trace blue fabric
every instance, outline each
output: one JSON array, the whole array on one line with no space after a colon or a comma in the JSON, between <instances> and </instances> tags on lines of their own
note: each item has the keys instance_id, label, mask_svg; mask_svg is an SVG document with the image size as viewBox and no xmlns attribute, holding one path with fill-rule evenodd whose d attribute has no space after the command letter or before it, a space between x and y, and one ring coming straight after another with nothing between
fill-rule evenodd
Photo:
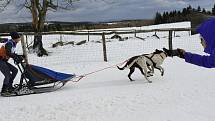
<instances>
[{"instance_id":1,"label":"blue fabric","mask_svg":"<svg viewBox=\"0 0 215 121\"><path fill-rule=\"evenodd\" d=\"M185 61L189 63L204 67L209 68L215 68L215 18L212 18L204 22L197 28L197 32L203 37L206 43L206 47L203 51L211 55L200 55L187 52L186 52L184 56L185 56Z\"/></svg>"},{"instance_id":2,"label":"blue fabric","mask_svg":"<svg viewBox=\"0 0 215 121\"><path fill-rule=\"evenodd\" d=\"M75 75L73 74L69 74L57 72L49 69L33 65L30 65L32 70L34 70L42 74L44 74L54 79L55 80L64 81L68 81L75 77Z\"/></svg>"},{"instance_id":3,"label":"blue fabric","mask_svg":"<svg viewBox=\"0 0 215 121\"><path fill-rule=\"evenodd\" d=\"M7 42L6 40L6 44L11 44L13 48L16 48L16 44L17 44L14 40L10 39L9 38Z\"/></svg>"},{"instance_id":4,"label":"blue fabric","mask_svg":"<svg viewBox=\"0 0 215 121\"><path fill-rule=\"evenodd\" d=\"M1 42L0 43L5 43L10 39L6 38L1 38Z\"/></svg>"},{"instance_id":5,"label":"blue fabric","mask_svg":"<svg viewBox=\"0 0 215 121\"><path fill-rule=\"evenodd\" d=\"M205 52L209 54L213 54L212 53L215 48L215 17L213 18L212 18L204 22L197 28L197 32L201 34L201 35L204 39L206 42L207 46L204 51Z\"/></svg>"},{"instance_id":6,"label":"blue fabric","mask_svg":"<svg viewBox=\"0 0 215 121\"><path fill-rule=\"evenodd\" d=\"M202 55L195 54L187 52L186 52L184 56L185 56L185 61L189 63L204 67L209 68L215 68L215 56L211 54L210 56Z\"/></svg>"}]
</instances>

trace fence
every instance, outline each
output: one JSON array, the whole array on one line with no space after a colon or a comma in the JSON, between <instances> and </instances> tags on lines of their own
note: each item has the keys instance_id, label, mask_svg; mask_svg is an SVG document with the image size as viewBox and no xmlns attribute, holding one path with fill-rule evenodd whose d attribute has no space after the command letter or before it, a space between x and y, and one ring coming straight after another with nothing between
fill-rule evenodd
<instances>
[{"instance_id":1,"label":"fence","mask_svg":"<svg viewBox=\"0 0 215 121\"><path fill-rule=\"evenodd\" d=\"M190 35L191 28L175 28L171 29L160 29L140 30L136 29L128 30L93 30L65 32L43 32L43 41L44 47L49 51L51 56L49 56L45 59L43 58L37 57L31 54L29 54L28 60L32 63L40 63L41 66L47 63L51 63L55 64L64 63L88 62L103 61L120 60L125 59L131 56L140 54L145 53L150 53L156 49L160 49L164 47L171 49L173 49L174 41L173 43L173 38L185 35ZM33 33L22 33L25 37L26 46L24 47L31 45L33 41ZM62 41L65 43L74 43L72 44L56 48L52 48L53 43L59 42ZM83 43L78 45L82 41ZM53 59L55 61L49 61ZM129 51L129 54L126 53Z\"/></svg>"}]
</instances>

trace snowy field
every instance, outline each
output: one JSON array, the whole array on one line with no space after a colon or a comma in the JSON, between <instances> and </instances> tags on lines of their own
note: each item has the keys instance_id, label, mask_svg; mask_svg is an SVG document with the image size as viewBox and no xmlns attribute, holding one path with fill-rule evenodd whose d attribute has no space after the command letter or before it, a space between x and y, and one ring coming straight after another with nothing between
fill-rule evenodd
<instances>
[{"instance_id":1,"label":"snowy field","mask_svg":"<svg viewBox=\"0 0 215 121\"><path fill-rule=\"evenodd\" d=\"M120 71L116 68L111 68L89 75L81 80L77 83L70 82L62 89L54 92L48 93L16 97L0 97L0 121L215 121L215 113L215 84L214 77L215 69L208 69L186 63L181 59L177 57L172 58L168 57L163 64L165 71L163 78L158 70L156 70L154 76L150 77L152 83L148 83L137 69L131 77L137 81L130 82L127 76L129 70ZM120 35L129 39L123 41L119 41L115 39L110 39L107 35L107 46L108 62L104 62L102 56L102 45L97 41L101 41L101 37L90 37L90 41L83 45L77 46L73 45L60 46L52 49L51 45L59 40L55 37L58 35L48 36L44 36L44 47L50 52L50 56L41 58L37 57L33 54L29 54L29 59L30 63L52 69L58 71L68 73L73 73L80 75L88 73L120 63L132 56L152 52L156 49L160 49L164 47L168 48L168 33L157 33L160 39L152 36L155 33L146 33L138 34L138 36L146 39L144 41L133 36L135 35ZM199 34L190 36L188 32L176 32L177 36L173 38L173 48L183 48L188 51L201 54L204 54L200 43ZM73 36L71 37L63 36L63 41L68 41L72 40L79 41L87 38L83 36ZM168 25L170 27L191 27L189 23L172 24ZM21 48L18 44L18 52L21 53ZM161 25L155 27L162 28L167 26ZM17 76L15 82L18 82L20 76ZM4 75L0 74L1 81Z\"/></svg>"}]
</instances>

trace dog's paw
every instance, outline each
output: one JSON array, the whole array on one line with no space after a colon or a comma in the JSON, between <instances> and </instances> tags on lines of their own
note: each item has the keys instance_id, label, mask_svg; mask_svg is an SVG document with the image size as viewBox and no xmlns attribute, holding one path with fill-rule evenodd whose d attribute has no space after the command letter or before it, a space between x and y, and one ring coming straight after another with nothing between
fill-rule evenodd
<instances>
[{"instance_id":1,"label":"dog's paw","mask_svg":"<svg viewBox=\"0 0 215 121\"><path fill-rule=\"evenodd\" d=\"M154 75L152 75L147 75L147 77L150 77Z\"/></svg>"},{"instance_id":2,"label":"dog's paw","mask_svg":"<svg viewBox=\"0 0 215 121\"><path fill-rule=\"evenodd\" d=\"M153 76L153 73L150 71L147 72L147 77Z\"/></svg>"}]
</instances>

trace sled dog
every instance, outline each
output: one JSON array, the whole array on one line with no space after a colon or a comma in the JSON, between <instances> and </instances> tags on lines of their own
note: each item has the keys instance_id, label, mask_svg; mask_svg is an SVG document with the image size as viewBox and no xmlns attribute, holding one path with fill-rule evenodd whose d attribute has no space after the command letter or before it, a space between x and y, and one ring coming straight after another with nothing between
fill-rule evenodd
<instances>
[{"instance_id":1,"label":"sled dog","mask_svg":"<svg viewBox=\"0 0 215 121\"><path fill-rule=\"evenodd\" d=\"M165 75L164 74L164 70L161 66L161 65L167 56L166 52L165 52L161 50L156 49L155 52L148 54L144 54L136 56L129 58L125 65L122 67L117 66L118 69L120 70L124 70L125 68L129 68L130 70L129 74L128 75L128 79L129 77L130 81L135 81L131 79L132 72L133 73L135 70L135 68L138 68L144 76L149 83L153 82L148 79L149 76L153 76L154 72L154 68L155 68L161 71L161 76Z\"/></svg>"}]
</instances>

